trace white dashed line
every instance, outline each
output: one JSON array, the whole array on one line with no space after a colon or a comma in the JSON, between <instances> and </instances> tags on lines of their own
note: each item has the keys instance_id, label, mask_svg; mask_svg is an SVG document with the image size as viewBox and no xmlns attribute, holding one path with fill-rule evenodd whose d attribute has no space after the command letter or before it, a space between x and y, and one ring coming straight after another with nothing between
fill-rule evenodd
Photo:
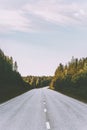
<instances>
[{"instance_id":1,"label":"white dashed line","mask_svg":"<svg viewBox=\"0 0 87 130\"><path fill-rule=\"evenodd\" d=\"M48 130L52 129L50 127L50 123L48 122L46 122L46 126L47 130Z\"/></svg>"},{"instance_id":2,"label":"white dashed line","mask_svg":"<svg viewBox=\"0 0 87 130\"><path fill-rule=\"evenodd\" d=\"M47 109L45 107L44 112L47 112Z\"/></svg>"},{"instance_id":3,"label":"white dashed line","mask_svg":"<svg viewBox=\"0 0 87 130\"><path fill-rule=\"evenodd\" d=\"M47 120L47 115L46 102L44 98L43 102L44 106L44 112L46 115L46 129L49 130L51 129L50 124Z\"/></svg>"},{"instance_id":4,"label":"white dashed line","mask_svg":"<svg viewBox=\"0 0 87 130\"><path fill-rule=\"evenodd\" d=\"M43 103L44 104L46 104L45 100Z\"/></svg>"}]
</instances>

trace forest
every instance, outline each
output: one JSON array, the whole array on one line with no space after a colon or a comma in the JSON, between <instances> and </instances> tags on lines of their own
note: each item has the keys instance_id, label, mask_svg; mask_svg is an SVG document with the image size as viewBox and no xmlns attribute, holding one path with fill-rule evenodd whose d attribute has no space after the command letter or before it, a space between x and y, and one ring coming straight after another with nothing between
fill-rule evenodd
<instances>
[{"instance_id":1,"label":"forest","mask_svg":"<svg viewBox=\"0 0 87 130\"><path fill-rule=\"evenodd\" d=\"M0 103L1 103L8 100L25 92L35 88L40 88L45 86L49 86L51 82L52 78L51 76L41 76L43 77L37 76L30 76L22 77L18 71L18 66L16 61L13 61L13 58L5 55L3 51L0 48Z\"/></svg>"},{"instance_id":2,"label":"forest","mask_svg":"<svg viewBox=\"0 0 87 130\"><path fill-rule=\"evenodd\" d=\"M60 63L55 72L54 76L50 85L50 88L54 90L58 91L64 94L80 100L86 102L87 102L87 58L82 58L80 59L72 57L71 61L69 62L67 63L69 64L64 65L61 63Z\"/></svg>"},{"instance_id":3,"label":"forest","mask_svg":"<svg viewBox=\"0 0 87 130\"><path fill-rule=\"evenodd\" d=\"M51 82L53 77L51 76L25 76L27 77L23 77L24 81L30 84L32 88L41 88L45 86L49 86Z\"/></svg>"},{"instance_id":4,"label":"forest","mask_svg":"<svg viewBox=\"0 0 87 130\"><path fill-rule=\"evenodd\" d=\"M60 92L64 94L72 97L82 101L85 102L87 102L87 58L82 58L80 59L72 57L71 61L64 65L61 62L58 66L55 72L54 76L31 76L22 77L18 71L18 66L16 61L13 61L13 58L5 55L3 51L0 48L0 103L1 103L8 100L25 92L35 88L41 88L46 86L50 86L50 89Z\"/></svg>"},{"instance_id":5,"label":"forest","mask_svg":"<svg viewBox=\"0 0 87 130\"><path fill-rule=\"evenodd\" d=\"M4 53L0 48L0 103L8 100L25 92L29 90L30 89L30 85L23 81L22 77L21 76L18 71L18 66L16 61L14 62L12 57L7 56L6 57Z\"/></svg>"}]
</instances>

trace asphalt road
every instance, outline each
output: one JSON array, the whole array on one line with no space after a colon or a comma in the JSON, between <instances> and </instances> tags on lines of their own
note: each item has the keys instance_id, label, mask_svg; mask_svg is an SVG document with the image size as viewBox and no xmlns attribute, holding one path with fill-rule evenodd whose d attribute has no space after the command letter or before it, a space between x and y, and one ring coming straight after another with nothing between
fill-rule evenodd
<instances>
[{"instance_id":1,"label":"asphalt road","mask_svg":"<svg viewBox=\"0 0 87 130\"><path fill-rule=\"evenodd\" d=\"M35 89L30 91L7 102L0 105L0 130L87 130L87 104L82 103L76 100L63 95L59 93L53 91L46 88L42 89Z\"/></svg>"}]
</instances>

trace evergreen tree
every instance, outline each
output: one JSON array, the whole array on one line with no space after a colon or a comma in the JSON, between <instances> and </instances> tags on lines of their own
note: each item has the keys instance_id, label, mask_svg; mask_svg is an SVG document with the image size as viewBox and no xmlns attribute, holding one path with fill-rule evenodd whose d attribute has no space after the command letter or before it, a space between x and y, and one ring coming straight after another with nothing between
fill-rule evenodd
<instances>
[{"instance_id":1,"label":"evergreen tree","mask_svg":"<svg viewBox=\"0 0 87 130\"><path fill-rule=\"evenodd\" d=\"M18 66L16 61L15 60L13 70L17 72L18 70Z\"/></svg>"},{"instance_id":2,"label":"evergreen tree","mask_svg":"<svg viewBox=\"0 0 87 130\"><path fill-rule=\"evenodd\" d=\"M52 80L50 87L51 88L66 94L79 99L82 100L86 101L87 103L87 58L84 58L80 59L72 57L71 61L66 65L65 66L61 64L60 63L55 72L55 74Z\"/></svg>"}]
</instances>

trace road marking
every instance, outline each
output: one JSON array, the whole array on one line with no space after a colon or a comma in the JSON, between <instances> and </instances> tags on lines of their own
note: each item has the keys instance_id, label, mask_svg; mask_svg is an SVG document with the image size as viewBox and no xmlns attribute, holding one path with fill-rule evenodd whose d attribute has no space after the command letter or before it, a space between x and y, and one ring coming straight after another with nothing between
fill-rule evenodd
<instances>
[{"instance_id":1,"label":"road marking","mask_svg":"<svg viewBox=\"0 0 87 130\"><path fill-rule=\"evenodd\" d=\"M43 103L44 104L46 104L45 100Z\"/></svg>"},{"instance_id":2,"label":"road marking","mask_svg":"<svg viewBox=\"0 0 87 130\"><path fill-rule=\"evenodd\" d=\"M46 122L46 126L47 130L48 130L52 129L50 127L50 123L48 122Z\"/></svg>"},{"instance_id":3,"label":"road marking","mask_svg":"<svg viewBox=\"0 0 87 130\"><path fill-rule=\"evenodd\" d=\"M44 112L47 112L47 109L45 107Z\"/></svg>"}]
</instances>

